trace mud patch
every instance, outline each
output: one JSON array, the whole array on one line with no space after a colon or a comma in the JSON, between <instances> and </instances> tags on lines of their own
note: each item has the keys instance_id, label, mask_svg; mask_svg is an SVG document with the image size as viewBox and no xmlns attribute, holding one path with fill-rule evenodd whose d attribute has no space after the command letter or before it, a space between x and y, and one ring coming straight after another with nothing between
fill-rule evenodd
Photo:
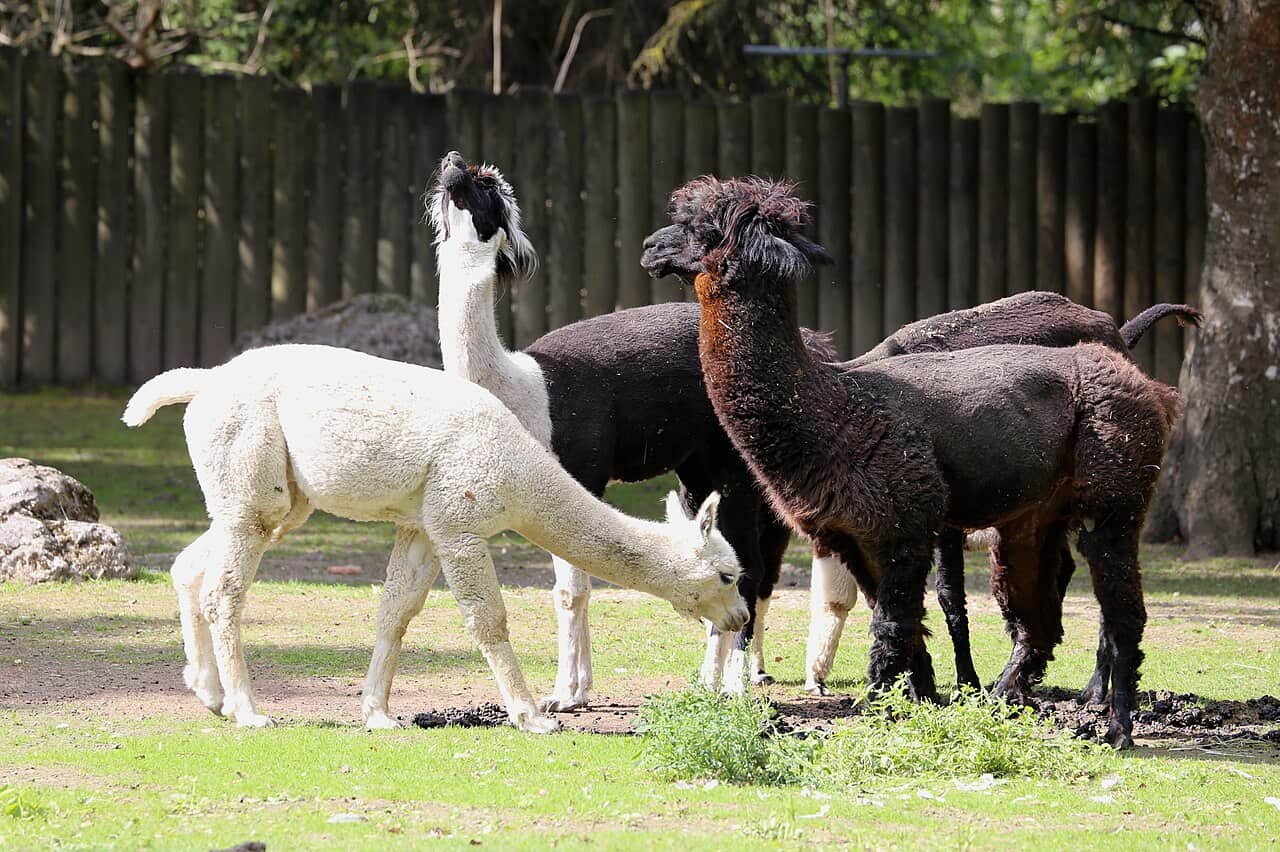
<instances>
[{"instance_id":1,"label":"mud patch","mask_svg":"<svg viewBox=\"0 0 1280 852\"><path fill-rule=\"evenodd\" d=\"M426 729L431 729L449 726L460 727L496 727L509 724L508 715L503 707L495 703L487 703L475 707L457 708L448 708L420 713L414 716L412 721L415 726Z\"/></svg>"},{"instance_id":2,"label":"mud patch","mask_svg":"<svg viewBox=\"0 0 1280 852\"><path fill-rule=\"evenodd\" d=\"M1252 741L1269 745L1272 759L1280 757L1280 699L1267 695L1242 701L1209 699L1195 694L1158 690L1139 692L1136 710L1133 715L1135 740L1155 745L1186 744L1196 746L1227 741ZM1037 709L1061 727L1087 739L1100 739L1105 734L1109 708L1102 704L1079 705L1075 693L1061 688L1042 689L1036 700Z\"/></svg>"}]
</instances>

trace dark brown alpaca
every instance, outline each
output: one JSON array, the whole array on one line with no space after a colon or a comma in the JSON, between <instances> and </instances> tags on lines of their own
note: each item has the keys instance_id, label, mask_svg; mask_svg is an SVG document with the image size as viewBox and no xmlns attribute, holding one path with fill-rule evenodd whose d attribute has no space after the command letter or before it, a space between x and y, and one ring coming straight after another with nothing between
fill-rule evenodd
<instances>
[{"instance_id":1,"label":"dark brown alpaca","mask_svg":"<svg viewBox=\"0 0 1280 852\"><path fill-rule=\"evenodd\" d=\"M1117 747L1129 745L1145 615L1138 563L1138 536L1178 402L1176 392L1148 378L1121 354L1093 343L1064 349L995 345L951 353L903 355L860 367L815 361L802 342L795 316L795 283L826 252L802 236L808 210L785 183L699 178L674 193L674 223L646 241L646 268L695 274L701 310L700 355L709 397L727 432L788 524L844 559L873 608L869 681L882 689L904 674L918 699L934 696L934 679L922 624L924 587L938 530L945 526L972 529L994 526L999 533L997 588L1014 634L1015 648L997 691L1025 702L1061 634L1056 562L1063 531L1080 527L1079 546L1090 566L1112 657L1111 719L1106 739Z\"/></svg>"}]
</instances>

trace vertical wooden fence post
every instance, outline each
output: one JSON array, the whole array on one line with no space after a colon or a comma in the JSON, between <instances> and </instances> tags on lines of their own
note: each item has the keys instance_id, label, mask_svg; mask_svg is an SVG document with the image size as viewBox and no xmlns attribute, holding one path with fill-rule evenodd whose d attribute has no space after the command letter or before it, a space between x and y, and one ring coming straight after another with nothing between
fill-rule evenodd
<instances>
[{"instance_id":1,"label":"vertical wooden fence post","mask_svg":"<svg viewBox=\"0 0 1280 852\"><path fill-rule=\"evenodd\" d=\"M980 140L978 298L983 303L1003 297L1006 293L1007 269L1007 236L1009 201L1008 195L1009 157L1009 106L1001 104L984 104L981 111Z\"/></svg>"},{"instance_id":2,"label":"vertical wooden fence post","mask_svg":"<svg viewBox=\"0 0 1280 852\"><path fill-rule=\"evenodd\" d=\"M583 123L586 136L581 144L583 152L583 185L585 192L583 211L583 264L585 283L584 311L586 316L595 316L613 311L617 305L618 289L619 250L617 242L618 226L617 188L619 184L616 158L619 150L616 127L616 108L614 99L605 97L586 97L583 102Z\"/></svg>"},{"instance_id":3,"label":"vertical wooden fence post","mask_svg":"<svg viewBox=\"0 0 1280 852\"><path fill-rule=\"evenodd\" d=\"M915 318L932 316L947 310L948 282L949 225L948 218L950 103L941 99L927 99L919 105L917 164L918 183L916 204L918 225L916 295Z\"/></svg>"},{"instance_id":4,"label":"vertical wooden fence post","mask_svg":"<svg viewBox=\"0 0 1280 852\"><path fill-rule=\"evenodd\" d=\"M645 227L646 235L660 225L667 223L667 207L670 194L683 181L684 113L683 99L673 93L655 93L650 96L650 205ZM651 302L656 303L683 300L683 290L679 279L674 276L651 280ZM640 258L638 252L634 257L622 259L638 265Z\"/></svg>"},{"instance_id":5,"label":"vertical wooden fence post","mask_svg":"<svg viewBox=\"0 0 1280 852\"><path fill-rule=\"evenodd\" d=\"M10 389L18 384L21 318L19 313L22 272L22 221L23 217L22 154L23 123L22 108L21 54L16 48L0 47L0 243L6 247L0 254L0 389Z\"/></svg>"},{"instance_id":6,"label":"vertical wooden fence post","mask_svg":"<svg viewBox=\"0 0 1280 852\"><path fill-rule=\"evenodd\" d=\"M164 346L165 350L164 367L168 369L196 364L198 350L199 280L198 276L203 182L203 144L204 124L202 116L204 78L196 73L172 73L168 106L170 117L170 204L168 217L168 271L165 283L164 311L165 319Z\"/></svg>"},{"instance_id":7,"label":"vertical wooden fence post","mask_svg":"<svg viewBox=\"0 0 1280 852\"><path fill-rule=\"evenodd\" d=\"M308 207L307 310L314 310L342 298L343 217L345 142L341 121L341 89L334 84L318 84L312 88L310 100L315 138L314 168Z\"/></svg>"},{"instance_id":8,"label":"vertical wooden fence post","mask_svg":"<svg viewBox=\"0 0 1280 852\"><path fill-rule=\"evenodd\" d=\"M57 62L46 54L32 52L23 56L24 106L25 124L23 182L26 213L22 241L22 296L23 344L21 358L22 382L37 386L52 382L56 377L57 243L59 138L63 83L62 73Z\"/></svg>"},{"instance_id":9,"label":"vertical wooden fence post","mask_svg":"<svg viewBox=\"0 0 1280 852\"><path fill-rule=\"evenodd\" d=\"M545 91L534 91L519 96L516 108L516 137L521 141L514 154L522 204L522 219L527 236L536 248L546 251L549 246L548 173L547 169L549 145L547 119L552 109L551 94ZM515 298L515 340L518 347L523 348L548 331L548 272L544 269L529 280L519 282Z\"/></svg>"},{"instance_id":10,"label":"vertical wooden fence post","mask_svg":"<svg viewBox=\"0 0 1280 852\"><path fill-rule=\"evenodd\" d=\"M1125 319L1131 318L1153 302L1153 260L1154 162L1156 103L1152 98L1136 98L1129 101L1128 118L1128 145L1126 195L1124 290L1122 303ZM1154 339L1148 333L1134 346L1133 353L1136 361L1150 374L1154 365Z\"/></svg>"},{"instance_id":11,"label":"vertical wooden fence post","mask_svg":"<svg viewBox=\"0 0 1280 852\"><path fill-rule=\"evenodd\" d=\"M834 262L830 265L817 267L817 328L834 333L833 342L841 357L850 357L852 344L851 213L852 159L850 155L852 132L850 113L847 109L822 109L818 117L818 170L821 177L816 186L816 200L822 214L818 222L818 240L827 250Z\"/></svg>"},{"instance_id":12,"label":"vertical wooden fence post","mask_svg":"<svg viewBox=\"0 0 1280 852\"><path fill-rule=\"evenodd\" d=\"M773 94L756 94L751 99L751 171L758 176L770 178L783 178L786 162L786 122L787 98Z\"/></svg>"},{"instance_id":13,"label":"vertical wooden fence post","mask_svg":"<svg viewBox=\"0 0 1280 852\"><path fill-rule=\"evenodd\" d=\"M891 107L886 113L885 164L886 183L885 196L885 271L884 332L889 335L902 326L916 319L916 214L917 210L916 183L917 169L916 110L908 107Z\"/></svg>"},{"instance_id":14,"label":"vertical wooden fence post","mask_svg":"<svg viewBox=\"0 0 1280 852\"><path fill-rule=\"evenodd\" d=\"M1110 102L1097 109L1096 199L1097 207L1094 249L1093 306L1117 319L1122 316L1125 248L1126 150L1127 109L1124 102Z\"/></svg>"},{"instance_id":15,"label":"vertical wooden fence post","mask_svg":"<svg viewBox=\"0 0 1280 852\"><path fill-rule=\"evenodd\" d=\"M721 103L717 109L717 154L718 166L716 173L722 177L738 177L747 175L751 169L752 158L751 143L751 107L744 103Z\"/></svg>"},{"instance_id":16,"label":"vertical wooden fence post","mask_svg":"<svg viewBox=\"0 0 1280 852\"><path fill-rule=\"evenodd\" d=\"M1156 131L1155 172L1154 275L1154 301L1175 303L1181 301L1184 288L1186 189L1186 113L1177 107L1158 111ZM1174 322L1157 323L1148 334L1153 336L1154 376L1165 383L1177 384L1182 360L1181 331Z\"/></svg>"},{"instance_id":17,"label":"vertical wooden fence post","mask_svg":"<svg viewBox=\"0 0 1280 852\"><path fill-rule=\"evenodd\" d=\"M1037 139L1039 107L1036 103L1020 102L1009 105L1008 219L1008 264L1006 276L1006 294L1035 289L1036 256L1037 186Z\"/></svg>"},{"instance_id":18,"label":"vertical wooden fence post","mask_svg":"<svg viewBox=\"0 0 1280 852\"><path fill-rule=\"evenodd\" d=\"M811 105L792 102L788 104L785 114L786 126L784 176L797 183L797 192L800 197L815 203L810 212L813 221L808 236L816 238L824 211L817 205L819 186L818 140L817 129L818 109ZM802 326L813 327L818 323L818 269L800 280L797 289L797 318Z\"/></svg>"},{"instance_id":19,"label":"vertical wooden fence post","mask_svg":"<svg viewBox=\"0 0 1280 852\"><path fill-rule=\"evenodd\" d=\"M375 291L377 282L378 184L377 178L380 122L377 84L370 80L356 80L345 86L343 110L347 143L345 164L342 290L344 298Z\"/></svg>"},{"instance_id":20,"label":"vertical wooden fence post","mask_svg":"<svg viewBox=\"0 0 1280 852\"><path fill-rule=\"evenodd\" d=\"M527 220L530 206L534 201L527 191L523 172L519 166L516 148L518 103L513 96L477 94L469 101L460 102L455 108L461 110L470 102L472 110L478 114L479 147L471 151L459 150L469 162L486 162L499 168L511 183ZM517 339L516 329L519 291L526 282L517 282L512 288L495 292L494 312L500 336L508 346L515 347ZM526 220L525 227L534 249L542 261L538 275L547 275L550 246L534 241ZM528 287L539 287L540 282L528 282Z\"/></svg>"},{"instance_id":21,"label":"vertical wooden fence post","mask_svg":"<svg viewBox=\"0 0 1280 852\"><path fill-rule=\"evenodd\" d=\"M979 119L953 116L951 120L950 145L947 310L956 310L974 306L978 301L978 254L977 250L979 211Z\"/></svg>"},{"instance_id":22,"label":"vertical wooden fence post","mask_svg":"<svg viewBox=\"0 0 1280 852\"><path fill-rule=\"evenodd\" d=\"M582 317L583 259L583 212L582 189L583 159L582 99L575 95L554 95L553 117L549 150L550 242L554 265L549 271L548 318L550 328L558 328Z\"/></svg>"},{"instance_id":23,"label":"vertical wooden fence post","mask_svg":"<svg viewBox=\"0 0 1280 852\"><path fill-rule=\"evenodd\" d=\"M649 219L651 214L649 141L650 137L649 95L639 92L621 92L617 97L618 203L618 247L617 266L619 307L626 308L649 304L650 287L647 275L639 263L643 242L650 232Z\"/></svg>"},{"instance_id":24,"label":"vertical wooden fence post","mask_svg":"<svg viewBox=\"0 0 1280 852\"><path fill-rule=\"evenodd\" d=\"M132 151L132 127L133 105L132 79L127 66L119 62L104 62L99 67L98 117L97 228L93 317L94 327L94 372L98 379L110 384L123 384L128 381L129 286L132 251L130 210L133 184L128 169Z\"/></svg>"},{"instance_id":25,"label":"vertical wooden fence post","mask_svg":"<svg viewBox=\"0 0 1280 852\"><path fill-rule=\"evenodd\" d=\"M168 76L160 73L137 76L135 107L134 164L134 235L133 276L128 298L130 381L139 385L161 371L163 360L163 298L169 179L169 133L167 104Z\"/></svg>"},{"instance_id":26,"label":"vertical wooden fence post","mask_svg":"<svg viewBox=\"0 0 1280 852\"><path fill-rule=\"evenodd\" d=\"M1059 113L1040 113L1037 137L1037 216L1035 285L1037 289L1061 293L1065 292L1064 237L1067 115Z\"/></svg>"},{"instance_id":27,"label":"vertical wooden fence post","mask_svg":"<svg viewBox=\"0 0 1280 852\"><path fill-rule=\"evenodd\" d=\"M884 203L885 191L884 108L882 104L863 101L853 106L853 145L852 152L853 205L852 242L853 250L852 273L853 281L852 354L857 356L878 344L883 338L885 269L885 248Z\"/></svg>"},{"instance_id":28,"label":"vertical wooden fence post","mask_svg":"<svg viewBox=\"0 0 1280 852\"><path fill-rule=\"evenodd\" d=\"M447 153L446 102L443 95L414 94L410 106L410 124L412 132L413 181L410 189L413 215L412 240L411 299L416 302L433 306L438 302L438 285L432 229L426 219L426 204L435 202L428 197L435 174L443 155Z\"/></svg>"},{"instance_id":29,"label":"vertical wooden fence post","mask_svg":"<svg viewBox=\"0 0 1280 852\"><path fill-rule=\"evenodd\" d=\"M67 70L65 78L61 156L59 168L62 218L58 238L58 339L57 378L63 384L83 384L92 376L93 332L93 292L95 283L96 203L96 171L98 83L94 67L87 65Z\"/></svg>"},{"instance_id":30,"label":"vertical wooden fence post","mask_svg":"<svg viewBox=\"0 0 1280 852\"><path fill-rule=\"evenodd\" d=\"M230 75L212 75L204 83L204 190L203 201L204 221L203 262L201 267L199 347L201 364L207 368L222 363L229 354L235 325L235 299L237 287L239 240L239 195L237 181L239 150L237 111L239 98L236 80Z\"/></svg>"},{"instance_id":31,"label":"vertical wooden fence post","mask_svg":"<svg viewBox=\"0 0 1280 852\"><path fill-rule=\"evenodd\" d=\"M273 320L289 318L306 310L307 284L307 202L308 188L313 171L314 139L307 96L301 89L281 85L275 92L273 187L273 237L271 297L271 315ZM402 276L407 287L407 261L397 270ZM402 160L400 164L407 176L407 167Z\"/></svg>"},{"instance_id":32,"label":"vertical wooden fence post","mask_svg":"<svg viewBox=\"0 0 1280 852\"><path fill-rule=\"evenodd\" d=\"M1066 295L1073 301L1090 307L1094 306L1094 247L1096 200L1095 160L1097 149L1097 137L1095 124L1076 120L1069 125L1067 141L1065 229L1064 236L1064 254L1066 281Z\"/></svg>"},{"instance_id":33,"label":"vertical wooden fence post","mask_svg":"<svg viewBox=\"0 0 1280 852\"><path fill-rule=\"evenodd\" d=\"M378 226L376 248L377 288L380 292L391 292L407 297L410 289L410 234L412 211L407 204L407 188L412 182L410 175L410 140L408 108L409 90L400 84L382 84L378 90L380 133L381 141L375 174L379 201Z\"/></svg>"},{"instance_id":34,"label":"vertical wooden fence post","mask_svg":"<svg viewBox=\"0 0 1280 852\"><path fill-rule=\"evenodd\" d=\"M267 77L241 77L236 80L239 87L240 225L238 286L236 300L236 334L258 329L268 320L270 310L272 197L273 193L271 140L272 112L271 83Z\"/></svg>"}]
</instances>

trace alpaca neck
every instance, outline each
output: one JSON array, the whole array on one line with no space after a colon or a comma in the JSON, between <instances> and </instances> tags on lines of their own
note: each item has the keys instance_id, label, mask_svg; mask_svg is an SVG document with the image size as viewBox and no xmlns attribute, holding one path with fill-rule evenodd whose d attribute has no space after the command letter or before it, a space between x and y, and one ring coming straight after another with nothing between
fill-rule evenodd
<instances>
[{"instance_id":1,"label":"alpaca neck","mask_svg":"<svg viewBox=\"0 0 1280 852\"><path fill-rule=\"evenodd\" d=\"M792 442L816 448L827 446L831 436L818 434L822 423L844 422L848 416L831 410L846 398L834 369L813 359L803 341L797 321L795 285L778 282L756 282L743 287L727 278L717 280L704 273L695 282L701 304L699 347L707 391L727 432L756 474L771 487L797 476L804 477L791 455L779 452L778 434L794 436ZM751 275L745 271L734 271L735 277Z\"/></svg>"},{"instance_id":2,"label":"alpaca neck","mask_svg":"<svg viewBox=\"0 0 1280 852\"><path fill-rule=\"evenodd\" d=\"M503 402L544 446L551 443L551 427L544 378L536 363L526 354L506 350L498 331L494 308L494 292L497 279L494 255L481 244L445 242L438 249L441 285L439 289L438 315L442 360L446 372L457 375L483 387Z\"/></svg>"}]
</instances>

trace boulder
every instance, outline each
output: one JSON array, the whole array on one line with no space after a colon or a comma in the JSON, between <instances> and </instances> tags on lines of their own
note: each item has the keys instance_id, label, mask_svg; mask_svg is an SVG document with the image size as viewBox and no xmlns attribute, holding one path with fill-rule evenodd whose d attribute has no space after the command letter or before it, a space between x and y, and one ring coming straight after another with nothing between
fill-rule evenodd
<instances>
[{"instance_id":1,"label":"boulder","mask_svg":"<svg viewBox=\"0 0 1280 852\"><path fill-rule=\"evenodd\" d=\"M95 522L100 518L92 492L80 482L54 468L36 464L24 458L0 458L0 520L18 512L42 520L71 520Z\"/></svg>"},{"instance_id":2,"label":"boulder","mask_svg":"<svg viewBox=\"0 0 1280 852\"><path fill-rule=\"evenodd\" d=\"M271 345L291 343L321 344L348 348L388 359L437 368L441 366L437 313L430 307L412 302L396 294L380 293L361 295L329 305L312 312L270 324L260 329L240 334L234 342L229 357L254 348Z\"/></svg>"},{"instance_id":3,"label":"boulder","mask_svg":"<svg viewBox=\"0 0 1280 852\"><path fill-rule=\"evenodd\" d=\"M109 526L98 523L99 513L92 493L79 481L53 468L35 464L25 459L0 459L0 581L15 580L33 583L54 580L118 578L132 579L138 574L121 534Z\"/></svg>"}]
</instances>

